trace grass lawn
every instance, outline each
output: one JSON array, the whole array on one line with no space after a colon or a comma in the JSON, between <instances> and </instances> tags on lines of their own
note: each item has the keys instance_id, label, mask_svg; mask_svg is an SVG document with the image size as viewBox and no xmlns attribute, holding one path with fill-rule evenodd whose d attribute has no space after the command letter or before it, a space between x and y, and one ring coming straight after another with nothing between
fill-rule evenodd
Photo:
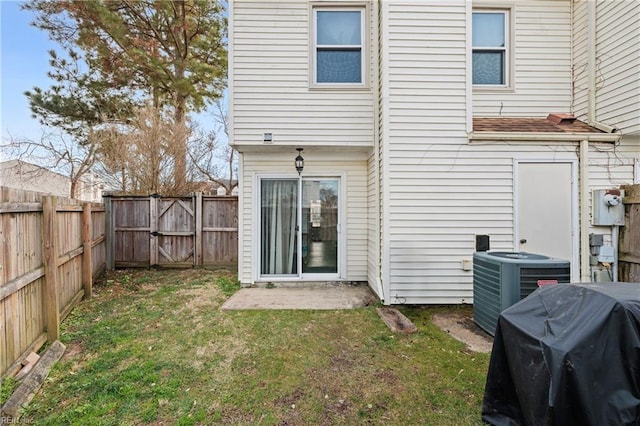
<instances>
[{"instance_id":1,"label":"grass lawn","mask_svg":"<svg viewBox=\"0 0 640 426\"><path fill-rule=\"evenodd\" d=\"M80 304L62 324L62 340L67 346L67 351L20 419L34 424L121 425L146 424L242 424L289 425L326 424L469 425L480 424L480 410L489 356L471 352L431 323L430 314L447 309L468 309L404 307L400 310L418 326L419 331L412 335L394 335L371 308L333 311L219 311L219 306L239 287L231 273L200 270L142 271L117 271L96 285L94 300Z\"/></svg>"}]
</instances>

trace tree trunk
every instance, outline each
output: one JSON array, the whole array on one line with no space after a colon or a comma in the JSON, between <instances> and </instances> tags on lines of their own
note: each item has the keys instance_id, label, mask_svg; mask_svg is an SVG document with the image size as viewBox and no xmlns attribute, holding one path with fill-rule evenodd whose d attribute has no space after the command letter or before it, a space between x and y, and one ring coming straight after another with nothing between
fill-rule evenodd
<instances>
[{"instance_id":1,"label":"tree trunk","mask_svg":"<svg viewBox=\"0 0 640 426\"><path fill-rule=\"evenodd\" d=\"M79 180L71 178L70 191L70 198L75 199L77 195L76 193L77 191L78 181Z\"/></svg>"},{"instance_id":2,"label":"tree trunk","mask_svg":"<svg viewBox=\"0 0 640 426\"><path fill-rule=\"evenodd\" d=\"M175 190L180 192L187 188L187 155L185 123L185 105L186 101L183 95L178 94L176 97L176 103L174 121L174 128L175 132L173 136L173 145L172 149L174 162L174 182Z\"/></svg>"},{"instance_id":3,"label":"tree trunk","mask_svg":"<svg viewBox=\"0 0 640 426\"><path fill-rule=\"evenodd\" d=\"M174 114L174 128L175 132L173 137L174 177L174 190L178 192L183 192L187 186L187 146L185 126L185 119L187 99L180 84L185 77L186 68L185 63L187 56L189 42L185 30L187 23L187 14L184 2L174 0L176 15L176 25L173 26L173 38L175 42L174 60L175 84L174 105L175 109Z\"/></svg>"}]
</instances>

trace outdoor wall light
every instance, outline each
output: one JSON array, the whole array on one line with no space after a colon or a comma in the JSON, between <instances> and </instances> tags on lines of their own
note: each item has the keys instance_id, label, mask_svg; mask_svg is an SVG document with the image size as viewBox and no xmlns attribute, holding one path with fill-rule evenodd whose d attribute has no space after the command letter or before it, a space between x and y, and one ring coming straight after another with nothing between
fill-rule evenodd
<instances>
[{"instance_id":1,"label":"outdoor wall light","mask_svg":"<svg viewBox=\"0 0 640 426\"><path fill-rule=\"evenodd\" d=\"M303 148L296 148L298 152L298 154L296 158L295 159L295 167L299 174L300 175L303 170L304 166L304 158L300 155L303 150Z\"/></svg>"}]
</instances>

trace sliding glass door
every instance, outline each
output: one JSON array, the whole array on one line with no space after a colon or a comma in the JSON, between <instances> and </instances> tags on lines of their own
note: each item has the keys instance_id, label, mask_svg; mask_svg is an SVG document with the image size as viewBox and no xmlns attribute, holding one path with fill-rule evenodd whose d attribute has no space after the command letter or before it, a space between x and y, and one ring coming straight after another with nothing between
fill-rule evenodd
<instances>
[{"instance_id":1,"label":"sliding glass door","mask_svg":"<svg viewBox=\"0 0 640 426\"><path fill-rule=\"evenodd\" d=\"M298 179L263 179L261 183L261 275L297 275L299 270L297 257L298 247L298 191L299 183Z\"/></svg>"},{"instance_id":2,"label":"sliding glass door","mask_svg":"<svg viewBox=\"0 0 640 426\"><path fill-rule=\"evenodd\" d=\"M303 199L302 206L302 273L307 274L315 274L319 273L338 274L338 179L310 179L304 178L302 184Z\"/></svg>"},{"instance_id":3,"label":"sliding glass door","mask_svg":"<svg viewBox=\"0 0 640 426\"><path fill-rule=\"evenodd\" d=\"M337 277L339 269L339 178L317 178L305 177L296 179L280 179L264 178L260 180L260 277L275 276L297 278L312 278L317 275Z\"/></svg>"}]
</instances>

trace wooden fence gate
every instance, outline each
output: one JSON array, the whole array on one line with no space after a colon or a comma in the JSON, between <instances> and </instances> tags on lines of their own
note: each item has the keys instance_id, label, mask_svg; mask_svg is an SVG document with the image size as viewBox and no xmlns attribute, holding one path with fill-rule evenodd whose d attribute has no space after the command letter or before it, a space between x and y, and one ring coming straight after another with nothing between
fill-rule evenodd
<instances>
[{"instance_id":1,"label":"wooden fence gate","mask_svg":"<svg viewBox=\"0 0 640 426\"><path fill-rule=\"evenodd\" d=\"M196 247L195 242L195 204L193 198L155 198L151 200L150 219L151 225L150 236L150 261L151 265L178 267L185 267L194 265Z\"/></svg>"},{"instance_id":2,"label":"wooden fence gate","mask_svg":"<svg viewBox=\"0 0 640 426\"><path fill-rule=\"evenodd\" d=\"M619 281L640 283L640 184L635 185L629 185L621 187L625 193L623 200L625 207L625 226L620 228L620 236L618 248L619 254L619 267L618 271Z\"/></svg>"},{"instance_id":3,"label":"wooden fence gate","mask_svg":"<svg viewBox=\"0 0 640 426\"><path fill-rule=\"evenodd\" d=\"M185 267L215 265L231 265L237 263L238 234L237 229L237 197L206 196L198 193L192 196L182 197L173 197L109 196L105 197L105 206L107 213L107 268L112 269L118 267L146 267L150 266L173 267Z\"/></svg>"}]
</instances>

